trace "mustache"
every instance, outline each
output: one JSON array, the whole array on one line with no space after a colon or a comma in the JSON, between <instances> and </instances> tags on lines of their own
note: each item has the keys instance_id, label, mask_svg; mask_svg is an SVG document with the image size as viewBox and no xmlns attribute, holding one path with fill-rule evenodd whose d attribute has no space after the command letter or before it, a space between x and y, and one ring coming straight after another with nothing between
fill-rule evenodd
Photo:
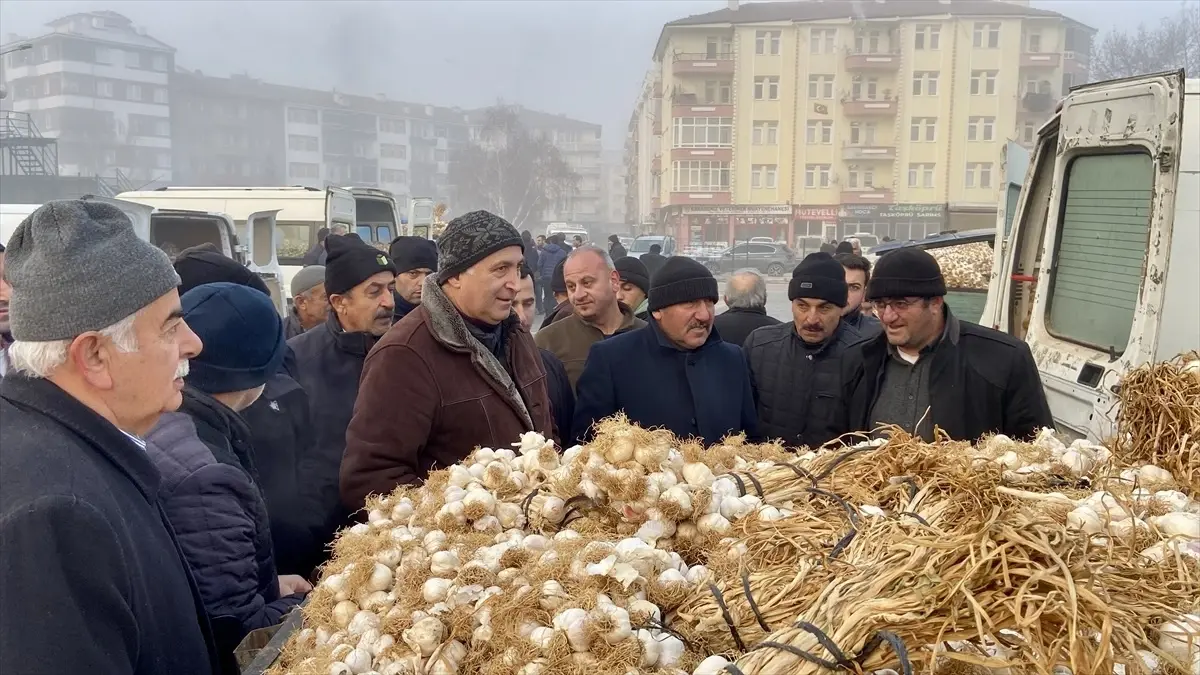
<instances>
[{"instance_id":1,"label":"mustache","mask_svg":"<svg viewBox=\"0 0 1200 675\"><path fill-rule=\"evenodd\" d=\"M189 360L182 360L178 365L176 371L175 377L180 379L184 378L189 374L190 370Z\"/></svg>"},{"instance_id":2,"label":"mustache","mask_svg":"<svg viewBox=\"0 0 1200 675\"><path fill-rule=\"evenodd\" d=\"M693 321L688 324L687 330L698 329L703 329L707 330L710 326L711 322Z\"/></svg>"},{"instance_id":3,"label":"mustache","mask_svg":"<svg viewBox=\"0 0 1200 675\"><path fill-rule=\"evenodd\" d=\"M823 325L819 323L814 324L802 324L802 330L817 332L823 330Z\"/></svg>"},{"instance_id":4,"label":"mustache","mask_svg":"<svg viewBox=\"0 0 1200 675\"><path fill-rule=\"evenodd\" d=\"M376 311L374 319L392 318L395 313L391 310L381 309Z\"/></svg>"}]
</instances>

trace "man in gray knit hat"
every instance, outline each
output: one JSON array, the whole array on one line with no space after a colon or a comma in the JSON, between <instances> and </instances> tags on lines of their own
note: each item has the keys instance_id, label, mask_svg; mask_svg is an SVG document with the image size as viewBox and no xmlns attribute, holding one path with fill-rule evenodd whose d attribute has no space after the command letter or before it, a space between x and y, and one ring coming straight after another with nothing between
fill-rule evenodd
<instances>
[{"instance_id":1,"label":"man in gray knit hat","mask_svg":"<svg viewBox=\"0 0 1200 675\"><path fill-rule=\"evenodd\" d=\"M341 496L346 507L359 509L369 493L389 493L399 484L414 483L424 478L433 466L444 467L457 463L475 446L503 447L522 433L535 430L553 438L554 428L541 357L529 331L523 327L510 307L520 288L520 267L524 261L522 236L505 219L485 211L475 211L451 220L439 241L438 273L425 279L420 306L393 327L378 343L367 358L360 381L357 404L346 435L346 448L341 470Z\"/></svg>"},{"instance_id":2,"label":"man in gray knit hat","mask_svg":"<svg viewBox=\"0 0 1200 675\"><path fill-rule=\"evenodd\" d=\"M176 673L208 675L217 664L205 611L158 502L159 475L140 440L164 412L178 408L188 359L197 355L203 346L183 320L176 273L164 252L137 237L129 220L119 209L103 203L82 200L49 202L19 224L7 247L5 276L12 285L10 371L0 383L0 471L5 483L0 493L0 649L0 653L22 654L21 661L40 673ZM60 637L65 634L87 636L65 650Z\"/></svg>"}]
</instances>

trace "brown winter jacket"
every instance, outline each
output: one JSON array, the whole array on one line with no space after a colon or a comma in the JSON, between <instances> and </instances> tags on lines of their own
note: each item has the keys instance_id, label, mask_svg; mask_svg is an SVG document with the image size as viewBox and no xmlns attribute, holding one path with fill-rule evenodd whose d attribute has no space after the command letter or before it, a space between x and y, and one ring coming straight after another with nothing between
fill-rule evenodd
<instances>
[{"instance_id":1,"label":"brown winter jacket","mask_svg":"<svg viewBox=\"0 0 1200 675\"><path fill-rule=\"evenodd\" d=\"M600 330L584 322L580 316L574 313L539 330L535 337L537 346L553 353L564 365L573 390L584 369L591 346L606 337ZM646 322L635 317L633 311L623 304L619 304L623 321L614 335L646 326Z\"/></svg>"},{"instance_id":2,"label":"brown winter jacket","mask_svg":"<svg viewBox=\"0 0 1200 675\"><path fill-rule=\"evenodd\" d=\"M346 433L346 446L340 477L342 502L353 511L362 507L368 494L389 494L397 485L415 483L425 478L430 470L458 463L477 446L508 448L524 432L534 430L554 438L552 415L541 357L530 333L511 317L505 325L505 352L511 367L507 370L471 333L455 307L431 275L424 284L421 306L396 323L371 351L365 363L353 416Z\"/></svg>"}]
</instances>

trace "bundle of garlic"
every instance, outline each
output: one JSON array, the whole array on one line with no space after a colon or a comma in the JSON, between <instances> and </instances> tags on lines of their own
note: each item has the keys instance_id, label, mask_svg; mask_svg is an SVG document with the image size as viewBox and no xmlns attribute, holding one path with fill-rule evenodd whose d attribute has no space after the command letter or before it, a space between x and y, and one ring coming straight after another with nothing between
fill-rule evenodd
<instances>
[{"instance_id":1,"label":"bundle of garlic","mask_svg":"<svg viewBox=\"0 0 1200 675\"><path fill-rule=\"evenodd\" d=\"M928 251L938 262L947 288L984 290L988 289L993 263L993 248L986 242L976 242L966 244L932 249Z\"/></svg>"}]
</instances>

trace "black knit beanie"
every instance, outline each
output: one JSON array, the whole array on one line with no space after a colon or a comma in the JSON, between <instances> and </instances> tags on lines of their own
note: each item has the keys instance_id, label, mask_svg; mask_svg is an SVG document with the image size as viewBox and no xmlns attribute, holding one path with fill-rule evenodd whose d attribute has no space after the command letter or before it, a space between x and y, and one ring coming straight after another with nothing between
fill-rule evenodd
<instances>
[{"instance_id":1,"label":"black knit beanie","mask_svg":"<svg viewBox=\"0 0 1200 675\"><path fill-rule=\"evenodd\" d=\"M327 295L345 294L374 275L385 271L396 275L396 268L387 255L365 243L357 234L351 233L346 235L330 235L326 240L325 286Z\"/></svg>"},{"instance_id":2,"label":"black knit beanie","mask_svg":"<svg viewBox=\"0 0 1200 675\"><path fill-rule=\"evenodd\" d=\"M191 289L201 285L219 282L227 282L250 287L270 296L270 292L265 283L259 276L244 266L222 254L213 243L205 243L185 249L178 254L173 265L181 280L178 291L181 296Z\"/></svg>"},{"instance_id":3,"label":"black knit beanie","mask_svg":"<svg viewBox=\"0 0 1200 675\"><path fill-rule=\"evenodd\" d=\"M566 293L567 289L565 279L565 259L556 264L552 272L551 281L551 289L552 293Z\"/></svg>"},{"instance_id":4,"label":"black knit beanie","mask_svg":"<svg viewBox=\"0 0 1200 675\"><path fill-rule=\"evenodd\" d=\"M626 256L614 261L614 267L619 274L621 281L633 284L643 291L642 292L648 294L650 286L649 273L645 265L639 259L632 256Z\"/></svg>"},{"instance_id":5,"label":"black knit beanie","mask_svg":"<svg viewBox=\"0 0 1200 675\"><path fill-rule=\"evenodd\" d=\"M435 243L422 237L408 236L396 236L389 245L389 253L398 275L416 269L427 269L434 272L438 271L438 249Z\"/></svg>"},{"instance_id":6,"label":"black knit beanie","mask_svg":"<svg viewBox=\"0 0 1200 675\"><path fill-rule=\"evenodd\" d=\"M904 247L884 254L876 263L871 277L866 289L866 299L870 301L881 298L921 297L923 298L944 296L946 292L945 282L936 259L924 250L914 247Z\"/></svg>"},{"instance_id":7,"label":"black knit beanie","mask_svg":"<svg viewBox=\"0 0 1200 675\"><path fill-rule=\"evenodd\" d=\"M674 305L702 299L711 299L715 304L719 299L718 284L710 270L700 263L690 258L682 256L675 256L668 259L652 277L648 297L648 310L652 312Z\"/></svg>"},{"instance_id":8,"label":"black knit beanie","mask_svg":"<svg viewBox=\"0 0 1200 675\"><path fill-rule=\"evenodd\" d=\"M853 244L848 241L843 241L838 244L835 250L835 254L854 253Z\"/></svg>"},{"instance_id":9,"label":"black knit beanie","mask_svg":"<svg viewBox=\"0 0 1200 675\"><path fill-rule=\"evenodd\" d=\"M827 301L840 307L845 307L848 301L848 286L845 280L845 270L829 253L815 252L805 257L795 268L788 287L788 297L790 302L800 298L807 298Z\"/></svg>"},{"instance_id":10,"label":"black knit beanie","mask_svg":"<svg viewBox=\"0 0 1200 675\"><path fill-rule=\"evenodd\" d=\"M449 279L461 273L488 256L505 248L515 246L524 251L524 243L518 231L504 218L484 210L476 210L453 219L447 225L437 245L439 253L439 270L436 281L442 285Z\"/></svg>"}]
</instances>

